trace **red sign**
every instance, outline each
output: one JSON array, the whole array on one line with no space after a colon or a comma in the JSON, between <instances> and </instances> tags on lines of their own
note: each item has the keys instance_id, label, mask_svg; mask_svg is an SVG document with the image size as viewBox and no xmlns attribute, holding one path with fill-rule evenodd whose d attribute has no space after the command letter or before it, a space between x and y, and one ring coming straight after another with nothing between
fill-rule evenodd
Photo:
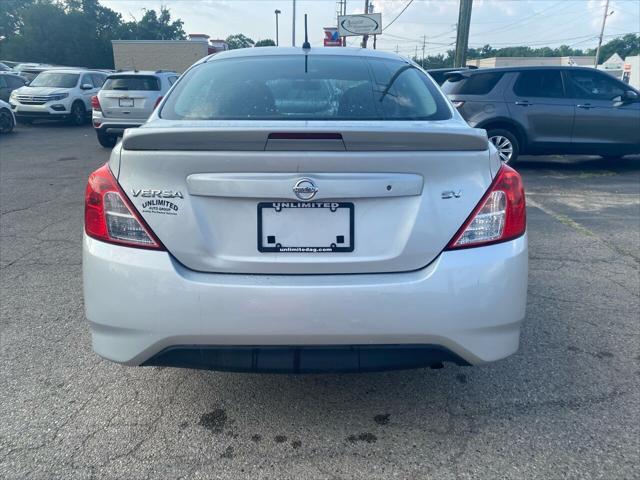
<instances>
[{"instance_id":1,"label":"red sign","mask_svg":"<svg viewBox=\"0 0 640 480\"><path fill-rule=\"evenodd\" d=\"M337 27L325 27L324 30L325 35L324 40L324 47L331 47L342 46L342 41L339 36Z\"/></svg>"}]
</instances>

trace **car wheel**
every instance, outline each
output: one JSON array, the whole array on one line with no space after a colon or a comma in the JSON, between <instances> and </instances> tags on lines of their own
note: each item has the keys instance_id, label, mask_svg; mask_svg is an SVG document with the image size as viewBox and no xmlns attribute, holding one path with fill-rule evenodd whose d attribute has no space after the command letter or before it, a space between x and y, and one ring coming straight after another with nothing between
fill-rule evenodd
<instances>
[{"instance_id":1,"label":"car wheel","mask_svg":"<svg viewBox=\"0 0 640 480\"><path fill-rule=\"evenodd\" d=\"M112 148L116 145L117 141L117 136L108 134L98 131L96 131L98 140L101 146L105 147L106 148Z\"/></svg>"},{"instance_id":2,"label":"car wheel","mask_svg":"<svg viewBox=\"0 0 640 480\"><path fill-rule=\"evenodd\" d=\"M86 108L82 102L77 101L73 103L69 120L72 125L79 126L83 125L86 121Z\"/></svg>"},{"instance_id":3,"label":"car wheel","mask_svg":"<svg viewBox=\"0 0 640 480\"><path fill-rule=\"evenodd\" d=\"M14 128L14 122L13 117L10 111L4 109L0 111L0 133L10 133Z\"/></svg>"},{"instance_id":4,"label":"car wheel","mask_svg":"<svg viewBox=\"0 0 640 480\"><path fill-rule=\"evenodd\" d=\"M507 130L501 129L493 129L488 131L488 137L498 151L501 161L506 164L512 164L516 161L519 154L519 143L517 138L514 134Z\"/></svg>"}]
</instances>

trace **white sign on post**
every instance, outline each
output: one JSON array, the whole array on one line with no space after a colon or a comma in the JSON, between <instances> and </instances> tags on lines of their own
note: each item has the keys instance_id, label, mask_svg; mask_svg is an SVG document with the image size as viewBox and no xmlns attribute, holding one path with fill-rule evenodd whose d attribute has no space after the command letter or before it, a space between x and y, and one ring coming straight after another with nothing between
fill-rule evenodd
<instances>
[{"instance_id":1,"label":"white sign on post","mask_svg":"<svg viewBox=\"0 0 640 480\"><path fill-rule=\"evenodd\" d=\"M376 35L382 33L381 13L375 13L371 14L349 15L342 16L338 16L338 32L340 37L368 35Z\"/></svg>"}]
</instances>

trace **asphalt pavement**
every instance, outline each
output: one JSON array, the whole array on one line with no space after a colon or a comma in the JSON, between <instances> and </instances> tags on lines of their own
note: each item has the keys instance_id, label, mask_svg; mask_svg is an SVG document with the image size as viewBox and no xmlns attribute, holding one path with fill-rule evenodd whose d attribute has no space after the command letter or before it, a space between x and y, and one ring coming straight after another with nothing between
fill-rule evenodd
<instances>
[{"instance_id":1,"label":"asphalt pavement","mask_svg":"<svg viewBox=\"0 0 640 480\"><path fill-rule=\"evenodd\" d=\"M109 152L98 145L92 128L46 125L19 126L14 133L0 137L0 479L139 479L152 478L405 479L638 478L640 459L640 157L605 162L597 157L528 157L518 164L527 188L530 265L528 309L519 352L506 360L479 367L457 367L381 373L306 376L241 374L149 367L123 367L101 359L92 352L87 324L84 318L81 282L81 242L84 188L87 175L107 160Z\"/></svg>"}]
</instances>

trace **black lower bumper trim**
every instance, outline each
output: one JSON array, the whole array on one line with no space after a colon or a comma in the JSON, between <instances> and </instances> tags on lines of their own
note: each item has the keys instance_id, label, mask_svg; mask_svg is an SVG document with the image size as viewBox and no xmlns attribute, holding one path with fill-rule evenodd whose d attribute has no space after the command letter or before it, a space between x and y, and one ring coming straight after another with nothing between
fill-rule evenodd
<instances>
[{"instance_id":1,"label":"black lower bumper trim","mask_svg":"<svg viewBox=\"0 0 640 480\"><path fill-rule=\"evenodd\" d=\"M284 373L362 372L420 368L440 365L443 362L452 362L458 365L470 365L468 362L446 348L436 345L373 345L333 346L211 346L183 345L166 348L143 363L142 366L161 366L241 372Z\"/></svg>"},{"instance_id":2,"label":"black lower bumper trim","mask_svg":"<svg viewBox=\"0 0 640 480\"><path fill-rule=\"evenodd\" d=\"M141 124L110 124L106 123L101 125L98 127L94 127L95 129L105 133L118 133L122 134L125 129L132 128L137 128L141 126Z\"/></svg>"},{"instance_id":3,"label":"black lower bumper trim","mask_svg":"<svg viewBox=\"0 0 640 480\"><path fill-rule=\"evenodd\" d=\"M68 112L58 113L51 113L47 111L38 111L40 112L32 111L21 111L23 112L14 111L15 116L18 120L23 119L64 119L68 118L69 114Z\"/></svg>"}]
</instances>

